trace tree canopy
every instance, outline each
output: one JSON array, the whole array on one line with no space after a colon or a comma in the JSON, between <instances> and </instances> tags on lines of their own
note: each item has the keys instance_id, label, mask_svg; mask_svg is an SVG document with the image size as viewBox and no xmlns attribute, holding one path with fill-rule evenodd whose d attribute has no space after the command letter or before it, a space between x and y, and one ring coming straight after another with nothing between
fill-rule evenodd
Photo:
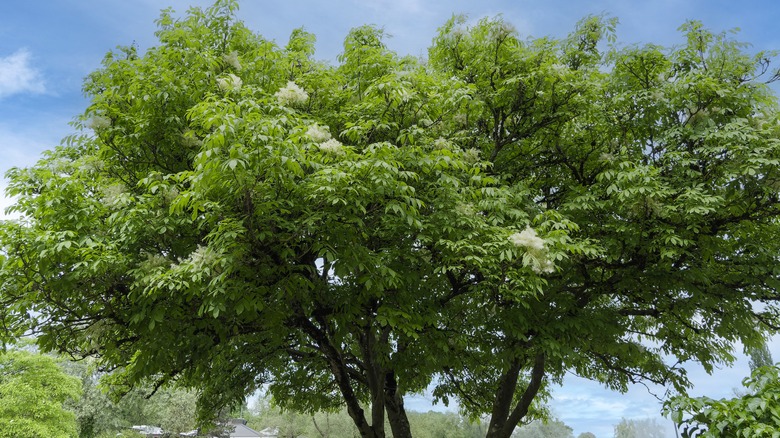
<instances>
[{"instance_id":1,"label":"tree canopy","mask_svg":"<svg viewBox=\"0 0 780 438\"><path fill-rule=\"evenodd\" d=\"M65 374L55 360L48 356L23 350L11 350L0 353L0 438L36 438L40 437L65 438L75 438L77 434L77 426L75 414L66 409L63 405L79 398L81 391L80 382L75 378Z\"/></svg>"},{"instance_id":2,"label":"tree canopy","mask_svg":"<svg viewBox=\"0 0 780 438\"><path fill-rule=\"evenodd\" d=\"M81 380L82 396L67 406L76 416L79 438L99 438L114 437L120 433L128 433L133 425L152 425L160 427L167 433L174 434L191 431L197 427L196 414L196 392L175 388L163 388L152 394L153 388L140 385L122 396L121 400L112 400L100 385L100 373L94 371L91 361L76 362L63 360L61 364L65 367L65 372ZM219 420L224 420L226 416L221 416Z\"/></svg>"},{"instance_id":3,"label":"tree canopy","mask_svg":"<svg viewBox=\"0 0 780 438\"><path fill-rule=\"evenodd\" d=\"M653 419L629 419L623 418L614 428L614 438L664 438L666 434L662 426Z\"/></svg>"},{"instance_id":4,"label":"tree canopy","mask_svg":"<svg viewBox=\"0 0 780 438\"><path fill-rule=\"evenodd\" d=\"M666 402L664 409L681 428L683 438L704 438L728 436L773 437L780 434L780 366L765 366L754 369L750 377L743 380L743 385L748 393L729 399L714 400L708 397L696 397L678 396Z\"/></svg>"},{"instance_id":5,"label":"tree canopy","mask_svg":"<svg viewBox=\"0 0 780 438\"><path fill-rule=\"evenodd\" d=\"M574 438L574 436L571 428L561 421L556 419L550 419L545 421L537 420L516 429L511 438Z\"/></svg>"},{"instance_id":6,"label":"tree canopy","mask_svg":"<svg viewBox=\"0 0 780 438\"><path fill-rule=\"evenodd\" d=\"M0 224L0 317L6 338L35 332L41 349L95 357L118 395L139 384L197 387L203 420L267 383L279 406L309 412L346 408L362 437L384 438L386 418L394 437L412 436L403 396L435 386L434 394L442 403L454 398L471 418L490 415L487 437L509 438L518 423L543 416L548 388L570 372L623 391L634 382L654 382L686 390L685 361L696 361L708 368L731 360L734 343L759 346L766 331L778 327L778 190L780 184L777 101L765 82L775 80L768 53L751 53L729 33L712 33L693 21L680 27L686 43L677 48L615 45L615 19L588 16L565 38L522 39L501 17L472 22L456 15L440 28L425 61L388 51L382 30L368 25L350 31L336 66L314 60L314 36L298 28L283 48L252 32L235 19L236 2L221 0L207 10L192 8L182 19L165 10L158 21L159 45L141 53L132 45L110 53L83 85L91 105L74 122L77 132L31 167L9 170L9 192L22 219Z\"/></svg>"}]
</instances>

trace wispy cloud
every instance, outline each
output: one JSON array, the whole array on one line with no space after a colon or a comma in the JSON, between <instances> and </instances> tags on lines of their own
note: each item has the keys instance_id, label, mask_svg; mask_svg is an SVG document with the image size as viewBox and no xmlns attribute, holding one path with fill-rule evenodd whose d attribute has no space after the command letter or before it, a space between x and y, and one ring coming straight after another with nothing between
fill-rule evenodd
<instances>
[{"instance_id":1,"label":"wispy cloud","mask_svg":"<svg viewBox=\"0 0 780 438\"><path fill-rule=\"evenodd\" d=\"M588 431L600 437L612 436L614 425L620 422L621 418L636 419L654 418L666 426L668 422L660 417L661 401L657 399L655 394L662 392L662 388L649 389L640 385L631 386L626 393L619 393L608 389L596 382L567 374L563 386L553 390L553 397L550 405L555 415L574 429L576 435Z\"/></svg>"},{"instance_id":2,"label":"wispy cloud","mask_svg":"<svg viewBox=\"0 0 780 438\"><path fill-rule=\"evenodd\" d=\"M359 6L381 13L385 17L392 14L402 14L408 16L411 14L418 14L426 10L425 5L427 3L420 0L376 0L372 2L352 2Z\"/></svg>"},{"instance_id":3,"label":"wispy cloud","mask_svg":"<svg viewBox=\"0 0 780 438\"><path fill-rule=\"evenodd\" d=\"M25 49L21 49L8 56L4 57L0 57L0 99L16 94L23 93L43 93L45 89L43 78L40 72L31 65L31 54Z\"/></svg>"}]
</instances>

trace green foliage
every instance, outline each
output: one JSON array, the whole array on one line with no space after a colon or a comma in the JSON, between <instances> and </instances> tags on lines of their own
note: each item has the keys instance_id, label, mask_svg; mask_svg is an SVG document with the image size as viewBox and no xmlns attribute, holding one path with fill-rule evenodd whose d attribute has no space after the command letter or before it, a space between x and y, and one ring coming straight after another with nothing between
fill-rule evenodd
<instances>
[{"instance_id":1,"label":"green foliage","mask_svg":"<svg viewBox=\"0 0 780 438\"><path fill-rule=\"evenodd\" d=\"M132 46L110 54L84 84L91 106L73 123L78 131L30 168L9 170L9 193L23 219L0 224L0 317L8 339L35 328L41 349L95 357L115 397L135 387L177 385L198 388L199 416L204 423L266 384L280 408L309 412L345 410L363 437L384 437L386 420L395 437L412 436L411 420L402 398L435 384L434 395L444 403L455 397L468 418L490 417L486 436L508 438L520 421L542 418L549 387L570 371L619 390L641 380L671 385L682 391L689 383L682 368L665 363L668 356L701 362L707 369L731 360L734 343L757 347L767 329L778 324L777 277L780 147L776 99L761 79L772 53L750 54L728 34L712 34L693 21L682 28L687 44L671 50L652 45L608 50L603 43L615 41L614 19L586 17L566 39L523 39L500 17L474 22L458 16L445 23L434 40L427 63L388 51L382 30L366 25L348 33L338 67L314 61L314 35L296 29L283 49L255 34L235 19L236 1L221 0L207 10L191 9L182 19L164 11L158 23L160 45L141 54Z\"/></svg>"},{"instance_id":2,"label":"green foliage","mask_svg":"<svg viewBox=\"0 0 780 438\"><path fill-rule=\"evenodd\" d=\"M480 438L485 436L486 429L486 425L479 422L472 422L467 418L459 415L453 412L440 412L430 411L425 413L415 412L409 412L409 419L414 437L425 438Z\"/></svg>"},{"instance_id":3,"label":"green foliage","mask_svg":"<svg viewBox=\"0 0 780 438\"><path fill-rule=\"evenodd\" d=\"M556 419L550 419L545 421L536 420L526 425L520 427L512 434L512 438L573 438L573 429L561 421Z\"/></svg>"},{"instance_id":4,"label":"green foliage","mask_svg":"<svg viewBox=\"0 0 780 438\"><path fill-rule=\"evenodd\" d=\"M267 428L277 429L280 437L358 438L360 434L345 409L333 412L320 412L312 414L302 414L289 411L283 411L272 405L268 399L262 397L251 415L247 417L249 426L256 430L261 430ZM485 436L486 426L478 423L471 423L465 418L453 412L438 412L430 411L425 413L419 412L408 412L409 420L414 436L420 438L480 438Z\"/></svg>"},{"instance_id":5,"label":"green foliage","mask_svg":"<svg viewBox=\"0 0 780 438\"><path fill-rule=\"evenodd\" d=\"M780 369L777 365L757 368L750 377L743 380L743 385L746 389L746 395L728 399L715 400L707 397L697 397L678 396L665 404L664 410L682 429L683 438L698 437L702 438L730 436L737 437L773 437L780 436Z\"/></svg>"},{"instance_id":6,"label":"green foliage","mask_svg":"<svg viewBox=\"0 0 780 438\"><path fill-rule=\"evenodd\" d=\"M82 396L67 405L75 413L79 432L79 438L114 436L118 433L126 433L132 425L156 425L171 433L187 432L196 428L196 394L191 391L173 388L165 388L153 393L153 387L138 387L127 393L118 400L111 400L105 389L100 384L100 376L105 374L96 371L92 360L78 362L60 362L67 373L82 380Z\"/></svg>"},{"instance_id":7,"label":"green foliage","mask_svg":"<svg viewBox=\"0 0 780 438\"><path fill-rule=\"evenodd\" d=\"M661 425L654 419L644 419L640 420L634 419L627 419L623 418L614 428L615 432L613 437L618 438L664 438L666 435Z\"/></svg>"},{"instance_id":8,"label":"green foliage","mask_svg":"<svg viewBox=\"0 0 780 438\"><path fill-rule=\"evenodd\" d=\"M64 407L66 403L79 397L81 389L78 380L64 373L55 360L48 356L21 350L8 350L0 354L0 438L36 438L40 437L69 438L77 437L77 425L75 415Z\"/></svg>"},{"instance_id":9,"label":"green foliage","mask_svg":"<svg viewBox=\"0 0 780 438\"><path fill-rule=\"evenodd\" d=\"M749 348L747 352L749 356L749 366L751 371L754 371L758 368L768 366L772 366L773 362L771 353L765 341L757 347Z\"/></svg>"},{"instance_id":10,"label":"green foliage","mask_svg":"<svg viewBox=\"0 0 780 438\"><path fill-rule=\"evenodd\" d=\"M360 434L354 431L354 425L345 412L338 413L304 414L291 411L283 411L277 407L271 405L267 398L261 398L253 408L251 415L245 416L248 421L248 426L259 431L267 428L276 429L279 436L287 438L324 436L325 437L342 437L351 438ZM331 430L331 422L344 427ZM317 428L323 429L321 433Z\"/></svg>"}]
</instances>

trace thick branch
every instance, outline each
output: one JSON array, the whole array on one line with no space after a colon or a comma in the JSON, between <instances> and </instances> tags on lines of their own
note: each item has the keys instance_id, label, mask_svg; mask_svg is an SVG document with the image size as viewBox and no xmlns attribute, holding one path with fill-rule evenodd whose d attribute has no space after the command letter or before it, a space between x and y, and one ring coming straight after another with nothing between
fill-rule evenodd
<instances>
[{"instance_id":1,"label":"thick branch","mask_svg":"<svg viewBox=\"0 0 780 438\"><path fill-rule=\"evenodd\" d=\"M347 406L347 410L349 415L360 432L363 438L378 438L373 429L368 423L365 417L365 413L361 407L350 380L348 369L339 352L330 342L325 332L317 327L303 314L302 309L298 309L301 313L297 320L302 329L318 344L320 349L325 355L332 374Z\"/></svg>"},{"instance_id":2,"label":"thick branch","mask_svg":"<svg viewBox=\"0 0 780 438\"><path fill-rule=\"evenodd\" d=\"M530 406L533 400L536 396L541 387L542 381L545 375L545 355L541 353L536 356L534 366L531 373L531 379L526 389L508 419L505 429L509 428L507 436L511 435L512 431L519 422L527 415Z\"/></svg>"}]
</instances>

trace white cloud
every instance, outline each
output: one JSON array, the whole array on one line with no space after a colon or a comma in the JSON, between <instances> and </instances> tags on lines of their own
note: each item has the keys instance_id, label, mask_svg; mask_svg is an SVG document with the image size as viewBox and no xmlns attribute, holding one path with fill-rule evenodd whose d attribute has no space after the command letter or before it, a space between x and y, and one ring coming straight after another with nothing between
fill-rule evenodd
<instances>
[{"instance_id":1,"label":"white cloud","mask_svg":"<svg viewBox=\"0 0 780 438\"><path fill-rule=\"evenodd\" d=\"M610 390L596 382L572 375L566 375L563 386L553 390L553 397L550 403L554 415L574 429L574 435L589 431L600 437L612 436L614 425L618 424L622 418L639 420L646 419L655 419L665 430L666 436L674 437L673 427L669 420L661 417L662 401L665 389L658 386L631 385L626 393L621 393Z\"/></svg>"},{"instance_id":2,"label":"white cloud","mask_svg":"<svg viewBox=\"0 0 780 438\"><path fill-rule=\"evenodd\" d=\"M26 49L20 49L11 55L4 57L0 57L0 99L4 98L11 95L28 92L33 93L43 93L45 89L43 78L40 72L31 65L31 55Z\"/></svg>"},{"instance_id":3,"label":"white cloud","mask_svg":"<svg viewBox=\"0 0 780 438\"><path fill-rule=\"evenodd\" d=\"M372 2L364 2L360 1L352 2L362 7L366 7L373 11L378 13L385 17L390 14L402 14L408 17L411 14L418 14L427 10L423 7L427 4L419 0L376 0Z\"/></svg>"}]
</instances>

